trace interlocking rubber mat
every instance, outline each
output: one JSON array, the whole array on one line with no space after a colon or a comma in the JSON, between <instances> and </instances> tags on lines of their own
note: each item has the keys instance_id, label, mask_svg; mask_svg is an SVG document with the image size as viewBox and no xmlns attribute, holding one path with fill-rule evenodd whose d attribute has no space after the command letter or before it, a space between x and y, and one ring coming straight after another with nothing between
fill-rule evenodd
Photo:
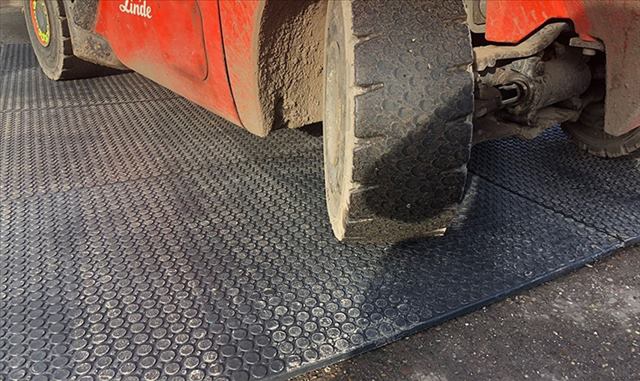
<instances>
[{"instance_id":1,"label":"interlocking rubber mat","mask_svg":"<svg viewBox=\"0 0 640 381\"><path fill-rule=\"evenodd\" d=\"M571 270L636 240L640 234L640 159L600 160L578 152L557 129L529 143L513 139L482 144L474 150L469 190L460 215L445 237L386 246L354 246L334 241L325 214L320 128L281 130L264 139L254 137L133 73L97 79L55 83L44 79L26 45L0 47L0 119L0 379L127 380L283 379L354 355L477 308Z\"/></svg>"}]
</instances>

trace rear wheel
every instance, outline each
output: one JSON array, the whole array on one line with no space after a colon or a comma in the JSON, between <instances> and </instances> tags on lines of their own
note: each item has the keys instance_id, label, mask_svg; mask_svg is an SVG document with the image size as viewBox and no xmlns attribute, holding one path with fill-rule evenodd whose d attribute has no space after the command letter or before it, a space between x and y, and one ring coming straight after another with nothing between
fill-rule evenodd
<instances>
[{"instance_id":1,"label":"rear wheel","mask_svg":"<svg viewBox=\"0 0 640 381\"><path fill-rule=\"evenodd\" d=\"M85 78L113 73L115 70L103 67L81 60L73 55L70 34L67 19L62 1L56 0L24 0L24 13L32 47L43 72L51 79L56 80L64 79Z\"/></svg>"},{"instance_id":2,"label":"rear wheel","mask_svg":"<svg viewBox=\"0 0 640 381\"><path fill-rule=\"evenodd\" d=\"M331 1L328 6L327 29L325 51L324 130L325 180L328 212L335 235L339 240L374 242L392 242L424 236L441 234L455 215L455 208L463 195L471 144L473 102L472 49L462 2L446 1L416 1L354 0L350 1Z\"/></svg>"},{"instance_id":3,"label":"rear wheel","mask_svg":"<svg viewBox=\"0 0 640 381\"><path fill-rule=\"evenodd\" d=\"M640 127L620 136L610 135L604 131L604 104L603 102L591 105L582 112L579 122L575 123L568 123L562 126L580 148L596 156L609 158L620 157L632 153L640 148Z\"/></svg>"}]
</instances>

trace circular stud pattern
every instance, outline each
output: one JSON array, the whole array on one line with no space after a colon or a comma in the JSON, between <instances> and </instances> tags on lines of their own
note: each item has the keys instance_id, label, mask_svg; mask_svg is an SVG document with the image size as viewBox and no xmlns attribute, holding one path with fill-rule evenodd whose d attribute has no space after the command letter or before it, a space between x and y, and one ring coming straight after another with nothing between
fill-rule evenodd
<instances>
[{"instance_id":1,"label":"circular stud pattern","mask_svg":"<svg viewBox=\"0 0 640 381\"><path fill-rule=\"evenodd\" d=\"M522 159L546 150L556 163L578 163L619 184L618 200L608 205L633 209L628 220L613 218L613 211L598 208L560 209L565 200L599 201L591 187L603 186L598 179L584 186L563 174L562 165L538 170L539 161L512 159L504 178L488 176L515 152L516 142L491 143L478 147L473 169L501 187L474 176L460 215L444 238L385 246L352 246L336 243L325 218L320 139L300 131L280 130L267 139L255 138L182 99L152 99L158 89L148 82L137 90L124 90L118 103L87 104L66 83L47 84L55 96L49 101L69 107L44 108L33 84L41 81L39 72L26 70L23 83L3 69L24 66L22 48L0 46L0 81L17 93L29 95L21 109L1 109L0 160L0 375L9 380L87 380L110 379L135 380L237 380L283 378L384 343L540 280L552 273L586 262L621 244L612 234L638 235L637 176L616 180L622 166L631 172L630 164L578 156L560 135L550 135L519 151ZM528 180L526 198L505 190L524 181L522 173L539 176L537 180ZM87 85L106 95L104 82L92 80ZM129 73L116 81L139 80ZM536 193L544 207L530 201ZM608 220L605 228L592 222Z\"/></svg>"}]
</instances>

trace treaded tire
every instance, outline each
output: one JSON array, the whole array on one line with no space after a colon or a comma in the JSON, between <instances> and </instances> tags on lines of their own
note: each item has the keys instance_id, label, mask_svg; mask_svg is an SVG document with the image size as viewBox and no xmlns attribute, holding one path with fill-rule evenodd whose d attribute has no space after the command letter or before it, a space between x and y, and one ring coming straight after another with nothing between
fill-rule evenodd
<instances>
[{"instance_id":1,"label":"treaded tire","mask_svg":"<svg viewBox=\"0 0 640 381\"><path fill-rule=\"evenodd\" d=\"M117 70L93 64L82 60L74 56L71 41L68 23L63 2L59 0L44 0L48 12L48 16L50 31L50 41L47 47L39 42L32 19L30 10L31 0L23 0L24 7L23 10L32 47L39 63L46 76L53 80L62 80L69 79L86 78L105 75L116 73Z\"/></svg>"},{"instance_id":2,"label":"treaded tire","mask_svg":"<svg viewBox=\"0 0 640 381\"><path fill-rule=\"evenodd\" d=\"M457 205L463 196L471 145L473 101L472 48L462 1L415 1L355 0L351 1L331 1L328 6L327 29L325 46L324 133L325 181L328 212L334 233L339 240L362 242L388 243L425 236L442 234L455 215Z\"/></svg>"},{"instance_id":3,"label":"treaded tire","mask_svg":"<svg viewBox=\"0 0 640 381\"><path fill-rule=\"evenodd\" d=\"M640 148L640 127L620 136L614 136L609 134L604 131L604 103L598 103L589 106L582 112L579 122L563 124L563 128L569 135L579 148L599 157L610 158L621 157L632 153Z\"/></svg>"}]
</instances>

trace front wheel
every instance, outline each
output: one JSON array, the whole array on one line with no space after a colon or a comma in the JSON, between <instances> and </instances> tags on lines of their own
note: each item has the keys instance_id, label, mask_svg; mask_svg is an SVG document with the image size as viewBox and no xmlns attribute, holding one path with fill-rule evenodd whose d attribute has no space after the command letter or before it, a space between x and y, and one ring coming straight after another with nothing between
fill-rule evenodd
<instances>
[{"instance_id":1,"label":"front wheel","mask_svg":"<svg viewBox=\"0 0 640 381\"><path fill-rule=\"evenodd\" d=\"M441 234L455 215L456 206L463 196L471 145L473 101L472 50L469 30L463 22L465 13L462 2L446 1L416 1L355 0L351 1L331 1L328 6L327 31L325 44L324 125L325 184L328 212L334 233L339 240L367 242L394 242L424 236Z\"/></svg>"},{"instance_id":2,"label":"front wheel","mask_svg":"<svg viewBox=\"0 0 640 381\"><path fill-rule=\"evenodd\" d=\"M66 16L64 5L61 0L23 0L23 10L32 47L39 63L46 76L54 80L84 78L114 73L114 70L84 61L74 56L71 41L68 20Z\"/></svg>"}]
</instances>

